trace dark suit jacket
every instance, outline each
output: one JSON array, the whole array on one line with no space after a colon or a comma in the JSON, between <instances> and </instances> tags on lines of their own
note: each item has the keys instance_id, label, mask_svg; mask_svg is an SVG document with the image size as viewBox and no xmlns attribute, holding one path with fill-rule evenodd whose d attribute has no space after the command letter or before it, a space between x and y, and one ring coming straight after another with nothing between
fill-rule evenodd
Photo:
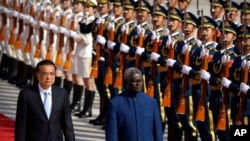
<instances>
[{"instance_id":1,"label":"dark suit jacket","mask_svg":"<svg viewBox=\"0 0 250 141\"><path fill-rule=\"evenodd\" d=\"M47 118L46 114L41 97L39 91L38 85L31 88L21 90L19 94L17 105L16 117L15 132L15 141L63 141L63 133L66 141L75 141L74 131L72 121L71 115L69 109L69 101L65 90L61 88L52 86L52 109L50 119Z\"/></svg>"},{"instance_id":2,"label":"dark suit jacket","mask_svg":"<svg viewBox=\"0 0 250 141\"><path fill-rule=\"evenodd\" d=\"M163 141L163 136L159 110L156 100L150 97L143 92L139 92L136 97L131 97L128 93L124 92L123 93L111 99L109 104L106 122L106 141Z\"/></svg>"}]
</instances>

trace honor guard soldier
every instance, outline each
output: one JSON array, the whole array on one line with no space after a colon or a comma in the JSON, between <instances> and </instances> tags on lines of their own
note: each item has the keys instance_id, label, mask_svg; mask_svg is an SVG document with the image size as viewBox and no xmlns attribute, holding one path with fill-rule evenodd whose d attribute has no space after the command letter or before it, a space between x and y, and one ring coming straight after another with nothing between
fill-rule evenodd
<instances>
[{"instance_id":1,"label":"honor guard soldier","mask_svg":"<svg viewBox=\"0 0 250 141\"><path fill-rule=\"evenodd\" d=\"M179 10L183 13L188 10L189 6L190 6L191 0L179 0L178 2L178 6Z\"/></svg>"},{"instance_id":2,"label":"honor guard soldier","mask_svg":"<svg viewBox=\"0 0 250 141\"><path fill-rule=\"evenodd\" d=\"M105 79L111 79L111 84L107 84L111 93L111 98L117 95L118 93L116 87L115 89L113 84L114 82L114 78L116 78L116 71L118 63L118 60L113 52L113 48L112 43L115 42L113 41L118 42L116 36L113 35L116 35L119 28L124 22L123 13L123 9L122 5L123 1L119 0L112 0L109 2L113 4L113 5L112 9L114 17L109 23L107 27L108 37L109 38L107 41L103 36L103 38L101 37L106 43L109 55L107 57L108 64L106 67L107 72L106 73ZM101 97L100 100L100 107L99 111L101 112L99 114L95 119L88 121L93 124L99 123L103 123L104 120L106 115L105 116L106 112L106 105L104 104L107 104L105 97ZM112 70L112 72L108 72L107 67ZM111 18L111 13L109 13L109 18ZM110 39L111 37L112 36L114 36L114 39ZM112 75L112 79L110 78ZM113 63L112 61L113 58Z\"/></svg>"},{"instance_id":3,"label":"honor guard soldier","mask_svg":"<svg viewBox=\"0 0 250 141\"><path fill-rule=\"evenodd\" d=\"M223 2L223 5L225 13L225 19L233 22L238 26L240 25L237 23L237 19L238 15L239 5L235 2L232 0L227 0Z\"/></svg>"},{"instance_id":4,"label":"honor guard soldier","mask_svg":"<svg viewBox=\"0 0 250 141\"><path fill-rule=\"evenodd\" d=\"M76 52L76 47L78 43L82 40L82 35L80 32L80 28L78 23L83 19L84 11L84 0L75 0L74 3L73 11L74 13L74 17L72 22L76 23L75 24L75 28L72 30L71 28L70 34L69 36L73 37L74 41L74 48L72 52L71 53L71 66L69 72L70 73L72 74L73 80L73 98L70 106L71 112L76 112L81 110L81 99L83 92L84 87L84 83L82 77L78 76L78 71L77 73L78 66L77 62L78 52Z\"/></svg>"},{"instance_id":5,"label":"honor guard soldier","mask_svg":"<svg viewBox=\"0 0 250 141\"><path fill-rule=\"evenodd\" d=\"M194 113L196 106L194 102L199 103L194 99L197 98L197 92L195 96L192 92L194 91L193 90L192 83L190 83L188 73L184 73L182 70L182 88L181 93L179 99L179 103L177 107L177 114L179 114L181 124L185 133L185 140L196 141L197 141L197 131L195 122L194 117ZM176 47L176 51L182 53L182 56L180 56L180 59L182 59L183 63L181 67L184 68L184 65L188 66L192 66L193 64L192 56L194 55L195 50L199 48L201 43L200 42L200 41L195 38L195 32L198 26L198 20L196 16L190 12L184 12L183 15L183 26L184 40L178 41ZM185 100L186 105L181 104L181 100ZM183 111L179 111L182 107L186 107Z\"/></svg>"},{"instance_id":6,"label":"honor guard soldier","mask_svg":"<svg viewBox=\"0 0 250 141\"><path fill-rule=\"evenodd\" d=\"M242 125L250 125L250 115L249 111L250 99L249 78L249 74L248 72L248 77L242 79L245 79L249 82L243 82L243 80L241 80L240 89L241 95L240 93L240 98L241 100L236 102L240 102L238 105L241 105L237 108L239 108L239 111L236 117L236 121L238 116L239 116L241 121ZM240 46L243 47L244 45L245 54L240 58L243 60L241 64L244 69L241 70L244 72L246 67L250 68L249 67L250 61L250 28L248 27L246 27L245 32L241 27L240 33L238 37L239 38ZM240 125L236 122L238 121L233 122L237 125ZM241 112L241 109L245 109L243 110ZM241 97L245 97L246 98L241 98ZM242 76L243 75L239 76L242 77ZM245 102L241 102L243 101L245 101ZM244 95L246 96L241 96ZM241 74L243 74L242 72ZM246 103L246 106L245 104ZM234 120L234 117L233 118Z\"/></svg>"},{"instance_id":7,"label":"honor guard soldier","mask_svg":"<svg viewBox=\"0 0 250 141\"><path fill-rule=\"evenodd\" d=\"M220 24L222 20L221 18L224 10L223 5L223 0L210 0L210 7L211 5L210 9L211 17L216 21L217 25L221 25Z\"/></svg>"},{"instance_id":8,"label":"honor guard soldier","mask_svg":"<svg viewBox=\"0 0 250 141\"><path fill-rule=\"evenodd\" d=\"M241 24L244 24L244 15L246 19L246 24L249 28L250 26L250 3L248 2L243 2L241 3L240 4L240 10L241 14L240 18Z\"/></svg>"},{"instance_id":9,"label":"honor guard soldier","mask_svg":"<svg viewBox=\"0 0 250 141\"><path fill-rule=\"evenodd\" d=\"M182 66L182 73L185 74L189 75L191 79L191 92L193 100L193 104L194 120L196 120L196 126L200 135L201 140L203 141L208 140L215 141L214 125L213 125L210 111L208 108L208 101L210 93L210 90L207 83L201 82L204 81L200 79L200 71L201 69L205 69L206 63L208 63L211 59L216 50L217 45L219 44L217 42L213 41L213 37L216 32L217 25L216 21L211 18L212 17L204 16L203 15L198 19L198 23L197 23L199 27L202 32L202 42L198 43L200 47L192 49L190 56L190 64L189 66L185 65ZM205 63L204 60L204 56L207 57ZM202 114L198 113L202 112Z\"/></svg>"},{"instance_id":10,"label":"honor guard soldier","mask_svg":"<svg viewBox=\"0 0 250 141\"><path fill-rule=\"evenodd\" d=\"M179 98L181 91L181 84L182 80L181 75L181 69L180 65L183 61L181 59L182 53L177 51L176 49L177 45L176 43L182 40L182 36L180 32L179 31L181 27L183 18L181 11L179 9L170 7L172 8L168 9L170 13L170 21L168 21L171 25L171 35L170 35L172 47L174 48L174 58L167 57L167 65L168 69L169 67L173 68L173 74L166 74L172 76L172 80L173 80L171 84L171 106L165 108L166 110L167 121L168 127L168 136L169 140L178 140L178 141L182 139L183 131L183 130L180 123L180 118L176 112L177 105L179 100ZM166 82L169 83L171 82Z\"/></svg>"},{"instance_id":11,"label":"honor guard soldier","mask_svg":"<svg viewBox=\"0 0 250 141\"><path fill-rule=\"evenodd\" d=\"M249 44L250 38L250 28L246 26L243 25L238 28L238 39L237 41L239 46L242 53L241 55L236 58L235 57L234 63L233 63L231 68L229 82L228 86L229 90L232 94L231 115L232 121L233 119L233 124L238 125L242 124L243 125L249 125L249 121L250 115L249 108L250 100L243 96L247 93L249 81L249 76L250 56Z\"/></svg>"},{"instance_id":12,"label":"honor guard soldier","mask_svg":"<svg viewBox=\"0 0 250 141\"><path fill-rule=\"evenodd\" d=\"M165 38L164 21L165 23L167 17L166 12L167 14L167 9L160 4L154 4L152 10L152 17L153 31L145 37L144 44L145 49L141 47L137 47L136 52L136 54L141 55L141 59L143 62L143 70L145 74L145 80L146 84L145 85L147 89L146 92L149 96L154 97L157 101L159 108L159 109L161 116L162 130L164 131L166 123L165 119L166 119L164 108L161 103L163 91L162 88L164 88L164 83L161 83L161 78L165 80L166 70L163 68L167 68L166 67L158 65L157 62L159 56L167 57L162 55L162 50L164 53L165 42L162 40ZM156 54L156 57L153 58L152 53Z\"/></svg>"},{"instance_id":13,"label":"honor guard soldier","mask_svg":"<svg viewBox=\"0 0 250 141\"><path fill-rule=\"evenodd\" d=\"M213 120L216 134L217 134L219 139L222 140L229 140L230 136L229 135L229 128L230 120L228 110L230 110L229 106L228 106L230 103L228 89L229 82L228 80L229 70L231 66L232 63L237 55L238 48L233 44L236 39L237 35L237 24L236 26L233 22L226 20L225 21L221 23L220 28L222 35L220 36L220 40L222 45L222 49L215 52L212 59L209 63L208 71L204 70L201 70L201 79L203 79L207 81L209 81L211 88L210 103L209 107L212 112Z\"/></svg>"},{"instance_id":14,"label":"honor guard soldier","mask_svg":"<svg viewBox=\"0 0 250 141\"><path fill-rule=\"evenodd\" d=\"M69 37L68 38L67 33L69 33L71 26L72 18L74 15L72 8L73 4L73 0L63 0L63 6L62 6L64 11L63 14L65 16L65 20L66 20L64 24L65 24L60 31L61 34L64 34L64 42L62 50L62 63L60 68L63 72L64 74L63 87L67 92L69 98L71 91L73 87L73 81L72 74L68 71L70 70L63 68L67 60L68 62L66 55L67 57L68 52L70 51L69 46L70 48ZM66 31L63 31L64 30Z\"/></svg>"},{"instance_id":15,"label":"honor guard soldier","mask_svg":"<svg viewBox=\"0 0 250 141\"><path fill-rule=\"evenodd\" d=\"M78 113L74 114L80 118L92 117L92 107L95 95L95 83L94 78L90 77L92 62L92 55L94 38L93 33L94 26L96 21L95 20L95 14L97 5L97 1L95 0L88 0L85 2L85 6L84 10L85 10L83 19L79 24L81 36L82 39L78 42L76 48L77 58L76 63L77 61L77 71L78 77L82 77L85 86L84 99L83 109Z\"/></svg>"}]
</instances>

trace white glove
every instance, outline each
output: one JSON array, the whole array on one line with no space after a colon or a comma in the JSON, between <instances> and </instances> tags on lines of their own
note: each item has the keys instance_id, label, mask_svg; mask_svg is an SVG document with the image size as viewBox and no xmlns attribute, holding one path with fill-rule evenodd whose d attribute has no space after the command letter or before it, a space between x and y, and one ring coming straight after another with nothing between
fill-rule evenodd
<instances>
[{"instance_id":1,"label":"white glove","mask_svg":"<svg viewBox=\"0 0 250 141\"><path fill-rule=\"evenodd\" d=\"M111 30L111 28L114 32L115 26L114 22L109 22L108 26L107 27L108 30Z\"/></svg>"},{"instance_id":2,"label":"white glove","mask_svg":"<svg viewBox=\"0 0 250 141\"><path fill-rule=\"evenodd\" d=\"M184 44L183 48L182 46L182 54L185 54L186 50L188 49L188 45L187 44Z\"/></svg>"},{"instance_id":3,"label":"white glove","mask_svg":"<svg viewBox=\"0 0 250 141\"><path fill-rule=\"evenodd\" d=\"M48 24L42 21L39 21L39 26L47 30L48 30Z\"/></svg>"},{"instance_id":4,"label":"white glove","mask_svg":"<svg viewBox=\"0 0 250 141\"><path fill-rule=\"evenodd\" d=\"M107 45L109 49L113 50L113 49L116 44L116 43L108 40L108 41Z\"/></svg>"},{"instance_id":5,"label":"white glove","mask_svg":"<svg viewBox=\"0 0 250 141\"><path fill-rule=\"evenodd\" d=\"M150 56L150 59L154 61L158 61L158 60L160 56L160 54L153 52L152 52Z\"/></svg>"},{"instance_id":6,"label":"white glove","mask_svg":"<svg viewBox=\"0 0 250 141\"><path fill-rule=\"evenodd\" d=\"M142 47L137 46L136 49L136 54L141 56L141 54L146 50L144 49L146 48Z\"/></svg>"},{"instance_id":7,"label":"white glove","mask_svg":"<svg viewBox=\"0 0 250 141\"><path fill-rule=\"evenodd\" d=\"M14 10L13 12L13 16L16 17L18 17L19 14L17 13L20 13Z\"/></svg>"},{"instance_id":8,"label":"white glove","mask_svg":"<svg viewBox=\"0 0 250 141\"><path fill-rule=\"evenodd\" d=\"M249 89L250 88L249 85L245 84L246 83L241 82L240 87L240 91L244 93L245 94L247 94L247 92Z\"/></svg>"},{"instance_id":9,"label":"white glove","mask_svg":"<svg viewBox=\"0 0 250 141\"><path fill-rule=\"evenodd\" d=\"M144 35L145 33L145 29L140 26L142 25L138 25L137 28L137 35L141 35L140 34Z\"/></svg>"},{"instance_id":10,"label":"white glove","mask_svg":"<svg viewBox=\"0 0 250 141\"><path fill-rule=\"evenodd\" d=\"M177 60L172 59L168 58L170 59L167 59L167 66L169 67L173 67L173 66L176 61Z\"/></svg>"},{"instance_id":11,"label":"white glove","mask_svg":"<svg viewBox=\"0 0 250 141\"><path fill-rule=\"evenodd\" d=\"M121 31L122 32L126 32L127 34L129 29L128 25L124 24L123 26L122 24Z\"/></svg>"},{"instance_id":12,"label":"white glove","mask_svg":"<svg viewBox=\"0 0 250 141\"><path fill-rule=\"evenodd\" d=\"M96 41L102 45L104 45L106 43L106 39L102 36L101 35L97 35Z\"/></svg>"},{"instance_id":13,"label":"white glove","mask_svg":"<svg viewBox=\"0 0 250 141\"><path fill-rule=\"evenodd\" d=\"M185 73L183 74L189 75L190 71L192 68L186 65L182 65L182 73Z\"/></svg>"},{"instance_id":14,"label":"white glove","mask_svg":"<svg viewBox=\"0 0 250 141\"><path fill-rule=\"evenodd\" d=\"M58 33L58 27L54 24L49 24L49 29L53 31L54 33Z\"/></svg>"},{"instance_id":15,"label":"white glove","mask_svg":"<svg viewBox=\"0 0 250 141\"><path fill-rule=\"evenodd\" d=\"M229 61L230 61L230 56L224 55L223 55L221 59L222 63L224 64Z\"/></svg>"},{"instance_id":16,"label":"white glove","mask_svg":"<svg viewBox=\"0 0 250 141\"><path fill-rule=\"evenodd\" d=\"M250 64L250 61L246 61L246 59L244 59L241 63L241 67L244 68L247 64L249 68Z\"/></svg>"},{"instance_id":17,"label":"white glove","mask_svg":"<svg viewBox=\"0 0 250 141\"><path fill-rule=\"evenodd\" d=\"M154 30L152 33L151 39L153 40L157 39L158 41L160 37L159 33L156 33Z\"/></svg>"},{"instance_id":18,"label":"white glove","mask_svg":"<svg viewBox=\"0 0 250 141\"><path fill-rule=\"evenodd\" d=\"M230 83L231 85L231 80L228 79L224 77L222 79L222 84L224 87L229 88Z\"/></svg>"},{"instance_id":19,"label":"white glove","mask_svg":"<svg viewBox=\"0 0 250 141\"><path fill-rule=\"evenodd\" d=\"M125 53L128 53L129 51L129 46L128 46L125 44L121 43L120 48L121 51Z\"/></svg>"},{"instance_id":20,"label":"white glove","mask_svg":"<svg viewBox=\"0 0 250 141\"><path fill-rule=\"evenodd\" d=\"M167 49L169 47L172 41L171 36L170 36L171 35L165 34L168 35L167 38L168 38L166 42Z\"/></svg>"},{"instance_id":21,"label":"white glove","mask_svg":"<svg viewBox=\"0 0 250 141\"><path fill-rule=\"evenodd\" d=\"M207 81L209 81L209 80L211 76L212 75L208 72L204 70L201 70L201 79L203 79Z\"/></svg>"},{"instance_id":22,"label":"white glove","mask_svg":"<svg viewBox=\"0 0 250 141\"><path fill-rule=\"evenodd\" d=\"M3 10L4 13L8 15L8 14L10 10L8 8L4 7Z\"/></svg>"},{"instance_id":23,"label":"white glove","mask_svg":"<svg viewBox=\"0 0 250 141\"><path fill-rule=\"evenodd\" d=\"M70 31L69 35L70 33L70 37L74 38L74 40L78 42L79 40L80 42L80 36L74 31Z\"/></svg>"},{"instance_id":24,"label":"white glove","mask_svg":"<svg viewBox=\"0 0 250 141\"><path fill-rule=\"evenodd\" d=\"M99 17L96 22L98 26L99 25L102 23L102 24L106 21L101 17Z\"/></svg>"},{"instance_id":25,"label":"white glove","mask_svg":"<svg viewBox=\"0 0 250 141\"><path fill-rule=\"evenodd\" d=\"M24 20L26 16L25 14L19 13L18 18Z\"/></svg>"},{"instance_id":26,"label":"white glove","mask_svg":"<svg viewBox=\"0 0 250 141\"><path fill-rule=\"evenodd\" d=\"M206 55L207 57L209 54L209 50L205 48L202 48L200 54L200 58L202 58Z\"/></svg>"},{"instance_id":27,"label":"white glove","mask_svg":"<svg viewBox=\"0 0 250 141\"><path fill-rule=\"evenodd\" d=\"M37 21L33 18L32 17L29 19L29 23L34 27L37 25Z\"/></svg>"},{"instance_id":28,"label":"white glove","mask_svg":"<svg viewBox=\"0 0 250 141\"><path fill-rule=\"evenodd\" d=\"M68 30L64 27L59 27L59 29L60 33L66 35L68 32Z\"/></svg>"}]
</instances>

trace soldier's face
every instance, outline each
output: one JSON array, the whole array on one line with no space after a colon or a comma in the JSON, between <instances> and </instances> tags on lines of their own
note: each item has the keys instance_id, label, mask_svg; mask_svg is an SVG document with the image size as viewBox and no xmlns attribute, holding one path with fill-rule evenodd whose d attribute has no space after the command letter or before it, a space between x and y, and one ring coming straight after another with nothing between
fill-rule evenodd
<instances>
[{"instance_id":1,"label":"soldier's face","mask_svg":"<svg viewBox=\"0 0 250 141\"><path fill-rule=\"evenodd\" d=\"M206 42L208 42L212 40L215 33L215 29L209 27L205 27L203 31L204 31L205 39Z\"/></svg>"},{"instance_id":2,"label":"soldier's face","mask_svg":"<svg viewBox=\"0 0 250 141\"><path fill-rule=\"evenodd\" d=\"M127 20L129 20L133 19L134 15L134 10L129 8L125 8L124 12L125 14L124 18Z\"/></svg>"},{"instance_id":3,"label":"soldier's face","mask_svg":"<svg viewBox=\"0 0 250 141\"><path fill-rule=\"evenodd\" d=\"M138 73L137 73L130 75L128 79L127 77L126 84L126 88L129 92L133 93L133 94L141 91L142 90L143 82L142 76Z\"/></svg>"},{"instance_id":4,"label":"soldier's face","mask_svg":"<svg viewBox=\"0 0 250 141\"><path fill-rule=\"evenodd\" d=\"M99 4L98 7L98 11L100 14L101 15L107 14L108 12L108 3L102 3L104 4Z\"/></svg>"},{"instance_id":5,"label":"soldier's face","mask_svg":"<svg viewBox=\"0 0 250 141\"><path fill-rule=\"evenodd\" d=\"M71 6L71 1L69 0L63 0L63 9L67 9L71 8L72 4Z\"/></svg>"},{"instance_id":6,"label":"soldier's face","mask_svg":"<svg viewBox=\"0 0 250 141\"><path fill-rule=\"evenodd\" d=\"M224 9L218 6L211 7L213 6L210 7L210 11L211 17L213 15L212 10L214 7L214 16L217 17L215 18L220 17L224 10L222 10Z\"/></svg>"},{"instance_id":7,"label":"soldier's face","mask_svg":"<svg viewBox=\"0 0 250 141\"><path fill-rule=\"evenodd\" d=\"M223 34L221 37L220 35L220 43L223 44L223 40L227 41L226 42L226 45L230 45L233 44L234 40L236 40L236 38L235 34L234 34L230 32L225 31L225 34L223 38Z\"/></svg>"},{"instance_id":8,"label":"soldier's face","mask_svg":"<svg viewBox=\"0 0 250 141\"><path fill-rule=\"evenodd\" d=\"M113 10L114 15L117 17L124 15L123 14L123 9L121 5L114 5Z\"/></svg>"},{"instance_id":9,"label":"soldier's face","mask_svg":"<svg viewBox=\"0 0 250 141\"><path fill-rule=\"evenodd\" d=\"M156 22L155 23L155 26L158 27L162 27L164 22L164 18L165 19L162 15L156 14L155 15L155 19L154 17L152 23Z\"/></svg>"},{"instance_id":10,"label":"soldier's face","mask_svg":"<svg viewBox=\"0 0 250 141\"><path fill-rule=\"evenodd\" d=\"M141 23L147 21L149 16L149 13L147 11L143 10L139 11L141 10L137 10L136 13L136 20Z\"/></svg>"},{"instance_id":11,"label":"soldier's face","mask_svg":"<svg viewBox=\"0 0 250 141\"><path fill-rule=\"evenodd\" d=\"M97 9L91 6L86 6L85 8L85 12L89 12L87 13L91 16L95 14L96 10Z\"/></svg>"},{"instance_id":12,"label":"soldier's face","mask_svg":"<svg viewBox=\"0 0 250 141\"><path fill-rule=\"evenodd\" d=\"M173 19L171 19L170 23L172 26L172 31L175 32L179 29L179 26L180 28L182 24L179 20Z\"/></svg>"},{"instance_id":13,"label":"soldier's face","mask_svg":"<svg viewBox=\"0 0 250 141\"><path fill-rule=\"evenodd\" d=\"M186 24L186 27L183 23L183 30L182 28L183 32L183 34L184 32L187 36L195 32L196 27L192 24Z\"/></svg>"},{"instance_id":14,"label":"soldier's face","mask_svg":"<svg viewBox=\"0 0 250 141\"><path fill-rule=\"evenodd\" d=\"M169 0L170 7L176 7L178 3L178 0Z\"/></svg>"},{"instance_id":15,"label":"soldier's face","mask_svg":"<svg viewBox=\"0 0 250 141\"><path fill-rule=\"evenodd\" d=\"M82 3L75 3L74 6L74 13L78 13L83 11L84 9L84 7Z\"/></svg>"},{"instance_id":16,"label":"soldier's face","mask_svg":"<svg viewBox=\"0 0 250 141\"><path fill-rule=\"evenodd\" d=\"M250 25L250 13L249 13L247 14L246 15L246 22L247 24L245 25ZM244 13L241 13L241 17L240 18L241 24L244 24Z\"/></svg>"},{"instance_id":17,"label":"soldier's face","mask_svg":"<svg viewBox=\"0 0 250 141\"><path fill-rule=\"evenodd\" d=\"M225 11L225 16L226 20L230 20L234 22L234 20L235 22L238 15L238 11L234 10L233 11L229 12L231 11Z\"/></svg>"},{"instance_id":18,"label":"soldier's face","mask_svg":"<svg viewBox=\"0 0 250 141\"><path fill-rule=\"evenodd\" d=\"M237 43L243 53L245 50L244 48L245 42L244 38L238 38ZM249 51L250 45L250 38L246 39L247 50L248 49Z\"/></svg>"},{"instance_id":19,"label":"soldier's face","mask_svg":"<svg viewBox=\"0 0 250 141\"><path fill-rule=\"evenodd\" d=\"M61 2L61 0L52 0L52 4L55 5L59 5Z\"/></svg>"},{"instance_id":20,"label":"soldier's face","mask_svg":"<svg viewBox=\"0 0 250 141\"><path fill-rule=\"evenodd\" d=\"M185 0L179 0L178 5L178 6L181 11L186 11L184 10L188 8L190 3Z\"/></svg>"}]
</instances>

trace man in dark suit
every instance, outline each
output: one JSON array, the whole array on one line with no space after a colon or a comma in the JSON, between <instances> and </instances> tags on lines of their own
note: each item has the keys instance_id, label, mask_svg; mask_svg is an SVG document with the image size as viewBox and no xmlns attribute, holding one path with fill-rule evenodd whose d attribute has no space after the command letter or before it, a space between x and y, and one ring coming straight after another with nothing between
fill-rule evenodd
<instances>
[{"instance_id":1,"label":"man in dark suit","mask_svg":"<svg viewBox=\"0 0 250 141\"><path fill-rule=\"evenodd\" d=\"M125 91L110 100L107 114L106 123L106 141L136 141L134 140L141 141L163 141L163 136L161 123L159 111L157 101L141 91L143 86L142 73L136 68L131 67L127 69L124 74L124 85Z\"/></svg>"},{"instance_id":2,"label":"man in dark suit","mask_svg":"<svg viewBox=\"0 0 250 141\"><path fill-rule=\"evenodd\" d=\"M38 84L31 88L24 89L20 91L17 104L16 118L15 131L15 141L63 141L63 134L66 141L75 141L74 131L71 116L69 108L69 103L67 93L64 89L52 85L55 80L55 74L56 68L53 62L47 60L43 60L37 64L36 69L36 76L38 80Z\"/></svg>"}]
</instances>

